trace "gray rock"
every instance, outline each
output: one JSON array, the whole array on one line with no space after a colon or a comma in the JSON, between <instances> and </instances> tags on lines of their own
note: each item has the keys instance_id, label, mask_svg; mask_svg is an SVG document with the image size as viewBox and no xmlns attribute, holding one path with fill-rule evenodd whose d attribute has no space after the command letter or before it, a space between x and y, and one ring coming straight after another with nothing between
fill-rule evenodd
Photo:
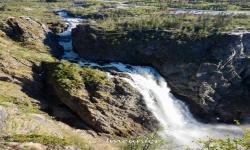
<instances>
[{"instance_id":1,"label":"gray rock","mask_svg":"<svg viewBox=\"0 0 250 150\"><path fill-rule=\"evenodd\" d=\"M0 80L2 81L13 82L14 80L11 76L1 73L0 74Z\"/></svg>"},{"instance_id":2,"label":"gray rock","mask_svg":"<svg viewBox=\"0 0 250 150\"><path fill-rule=\"evenodd\" d=\"M28 42L32 41L37 40L41 42L46 38L46 32L48 32L48 29L41 23L29 17L23 16L18 18L12 17L5 18L1 20L0 21L0 30L4 31L6 35L10 37L12 39L21 42ZM33 30L30 30L31 29Z\"/></svg>"},{"instance_id":3,"label":"gray rock","mask_svg":"<svg viewBox=\"0 0 250 150\"><path fill-rule=\"evenodd\" d=\"M70 92L63 87L57 81L53 75L54 73L53 67L60 63L48 63L44 65L47 76L47 82L48 86L53 88L49 92L57 97L63 103L67 106L79 116L85 124L86 124L91 128L98 133L103 134L119 136L132 136L144 134L154 131L158 126L156 119L153 115L147 108L145 104L141 94L134 88L129 84L120 78L109 78L109 84L104 84L98 83L85 81L81 84L82 86L74 90L74 92Z\"/></svg>"},{"instance_id":4,"label":"gray rock","mask_svg":"<svg viewBox=\"0 0 250 150\"><path fill-rule=\"evenodd\" d=\"M7 114L6 109L2 106L0 106L0 131L4 128L6 119L7 119Z\"/></svg>"}]
</instances>

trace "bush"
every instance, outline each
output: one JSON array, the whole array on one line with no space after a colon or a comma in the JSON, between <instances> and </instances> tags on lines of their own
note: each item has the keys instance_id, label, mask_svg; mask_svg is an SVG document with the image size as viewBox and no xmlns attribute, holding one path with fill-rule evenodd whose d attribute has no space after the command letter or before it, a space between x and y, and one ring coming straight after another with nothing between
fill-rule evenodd
<instances>
[{"instance_id":1,"label":"bush","mask_svg":"<svg viewBox=\"0 0 250 150\"><path fill-rule=\"evenodd\" d=\"M55 79L58 84L67 90L72 90L76 89L81 88L81 87L83 83L82 76L81 78L80 72L81 68L78 66L76 64L65 61L61 61L63 62L56 64L55 69L52 75L54 79Z\"/></svg>"},{"instance_id":2,"label":"bush","mask_svg":"<svg viewBox=\"0 0 250 150\"><path fill-rule=\"evenodd\" d=\"M246 129L245 129L242 137L237 137L233 138L229 136L228 136L224 139L209 138L208 140L204 141L200 141L198 142L203 150L240 150L238 149L246 150L250 148L250 131Z\"/></svg>"},{"instance_id":3,"label":"bush","mask_svg":"<svg viewBox=\"0 0 250 150\"><path fill-rule=\"evenodd\" d=\"M86 67L81 68L79 65L66 61L62 61L62 62L56 64L52 75L56 82L66 90L71 91L73 91L77 89L81 89L84 84L92 84L99 85L97 84L104 85L108 85L109 83L106 73L99 70Z\"/></svg>"},{"instance_id":4,"label":"bush","mask_svg":"<svg viewBox=\"0 0 250 150\"><path fill-rule=\"evenodd\" d=\"M0 6L0 11L6 11L7 9L7 5L5 3L4 5Z\"/></svg>"}]
</instances>

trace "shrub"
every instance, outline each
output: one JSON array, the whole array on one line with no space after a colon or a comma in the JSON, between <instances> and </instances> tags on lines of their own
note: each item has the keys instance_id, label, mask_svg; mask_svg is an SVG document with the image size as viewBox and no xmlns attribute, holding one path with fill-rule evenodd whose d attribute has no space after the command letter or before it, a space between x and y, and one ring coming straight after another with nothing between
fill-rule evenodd
<instances>
[{"instance_id":1,"label":"shrub","mask_svg":"<svg viewBox=\"0 0 250 150\"><path fill-rule=\"evenodd\" d=\"M106 73L99 70L86 67L81 68L79 65L66 61L62 61L56 65L52 75L58 84L64 88L69 91L73 91L77 89L81 89L84 84L93 84L97 85L99 84L104 85L108 85L109 83Z\"/></svg>"},{"instance_id":2,"label":"shrub","mask_svg":"<svg viewBox=\"0 0 250 150\"><path fill-rule=\"evenodd\" d=\"M67 90L68 88L68 90L72 89L73 90L81 87L83 82L82 78L80 74L80 72L81 68L78 66L76 64L65 61L61 61L63 62L56 64L55 69L52 75L58 84L63 87Z\"/></svg>"},{"instance_id":3,"label":"shrub","mask_svg":"<svg viewBox=\"0 0 250 150\"><path fill-rule=\"evenodd\" d=\"M4 5L0 6L0 11L6 11L7 9L7 5L5 3Z\"/></svg>"},{"instance_id":4,"label":"shrub","mask_svg":"<svg viewBox=\"0 0 250 150\"><path fill-rule=\"evenodd\" d=\"M229 136L228 136L224 139L209 138L208 140L202 141L203 140L198 141L202 149L207 150L233 150L244 149L246 150L250 148L250 131L246 129L245 129L242 137L237 137L233 138Z\"/></svg>"}]
</instances>

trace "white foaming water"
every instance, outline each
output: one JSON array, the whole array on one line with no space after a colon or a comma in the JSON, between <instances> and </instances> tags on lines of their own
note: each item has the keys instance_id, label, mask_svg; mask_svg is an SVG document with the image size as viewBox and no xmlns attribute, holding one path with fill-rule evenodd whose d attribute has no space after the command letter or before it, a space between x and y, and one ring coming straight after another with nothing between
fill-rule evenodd
<instances>
[{"instance_id":1,"label":"white foaming water","mask_svg":"<svg viewBox=\"0 0 250 150\"><path fill-rule=\"evenodd\" d=\"M219 137L223 137L228 134L236 136L242 134L241 128L236 126L230 125L210 125L201 123L195 120L190 112L188 108L184 103L177 99L172 95L168 86L164 79L157 71L150 67L136 66L127 65L119 63L112 63L104 65L100 65L98 64L80 60L78 54L74 52L72 47L71 30L77 26L83 19L69 17L65 11L59 11L57 12L69 25L66 31L59 34L60 38L60 43L64 48L64 52L63 59L78 61L79 65L83 66L98 67L100 68L113 67L122 72L126 73L131 76L132 80L127 78L122 78L129 83L139 91L142 95L148 108L158 120L163 128L159 133L161 136L169 141L171 140L174 145L178 145L178 147L172 147L172 149L183 149L182 145L187 145L195 148L195 144L193 141L209 136Z\"/></svg>"},{"instance_id":2,"label":"white foaming water","mask_svg":"<svg viewBox=\"0 0 250 150\"><path fill-rule=\"evenodd\" d=\"M168 86L165 80L157 71L150 67L136 66L132 66L119 63L111 63L111 64L99 66L100 68L109 67L115 67L120 71L129 74L132 79L123 78L139 91L143 96L145 101L148 108L158 120L163 128L159 133L163 138L167 139L167 141L172 141L172 149L183 149L183 146L187 145L191 147L196 147L195 142L193 142L201 138L206 138L209 136L214 137L221 138L227 135L238 136L242 134L242 129L239 127L231 125L210 125L201 123L195 120L188 108L183 102L177 99L172 95ZM93 66L98 66L97 64L93 63ZM83 64L88 66L88 63Z\"/></svg>"},{"instance_id":3,"label":"white foaming water","mask_svg":"<svg viewBox=\"0 0 250 150\"><path fill-rule=\"evenodd\" d=\"M64 53L62 58L70 60L74 60L74 61L79 59L79 58L78 54L73 51L72 44L72 40L71 36L72 30L73 29L79 24L83 21L82 20L81 18L73 18L68 15L66 11L62 10L59 10L57 13L58 15L62 17L62 18L68 25L67 30L63 32L58 34L60 36L60 40L59 44L64 47Z\"/></svg>"}]
</instances>

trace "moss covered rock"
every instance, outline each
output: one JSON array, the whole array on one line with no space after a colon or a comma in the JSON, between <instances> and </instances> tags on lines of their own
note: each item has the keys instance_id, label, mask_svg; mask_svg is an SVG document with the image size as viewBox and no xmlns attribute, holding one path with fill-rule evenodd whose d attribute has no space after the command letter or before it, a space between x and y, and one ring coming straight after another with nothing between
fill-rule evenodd
<instances>
[{"instance_id":1,"label":"moss covered rock","mask_svg":"<svg viewBox=\"0 0 250 150\"><path fill-rule=\"evenodd\" d=\"M47 89L79 116L83 121L95 131L101 134L123 136L145 134L154 130L157 126L157 122L156 120L147 108L140 93L129 84L119 77L108 77L105 72L95 69L83 67L63 61L64 62L48 63L44 63L45 73L46 71Z\"/></svg>"}]
</instances>

